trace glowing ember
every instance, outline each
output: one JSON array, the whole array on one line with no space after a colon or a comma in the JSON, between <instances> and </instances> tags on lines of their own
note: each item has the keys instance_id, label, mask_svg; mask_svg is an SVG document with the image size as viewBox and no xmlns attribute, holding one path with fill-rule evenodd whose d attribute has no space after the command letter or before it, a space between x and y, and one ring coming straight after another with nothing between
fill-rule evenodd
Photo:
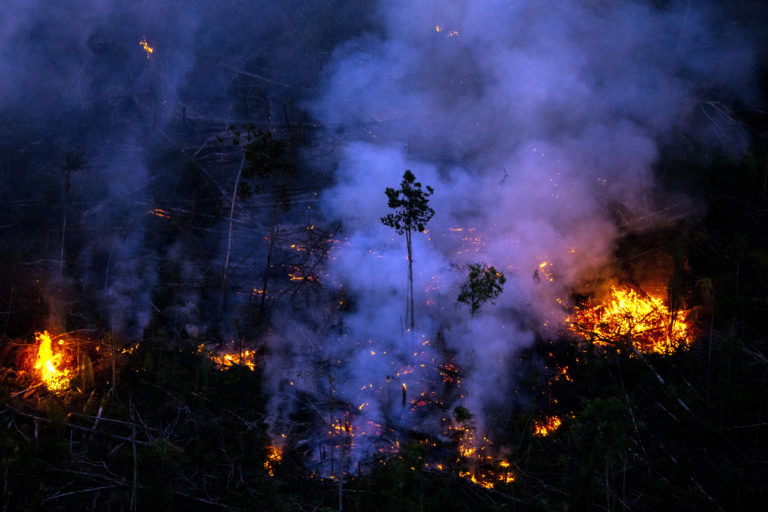
<instances>
[{"instance_id":1,"label":"glowing ember","mask_svg":"<svg viewBox=\"0 0 768 512\"><path fill-rule=\"evenodd\" d=\"M150 46L145 36L144 35L139 43L139 44L143 49L146 53L147 59L149 59L154 52L154 47Z\"/></svg>"},{"instance_id":2,"label":"glowing ember","mask_svg":"<svg viewBox=\"0 0 768 512\"><path fill-rule=\"evenodd\" d=\"M451 385L459 386L462 382L462 371L454 364L449 362L445 363L439 367L442 382Z\"/></svg>"},{"instance_id":3,"label":"glowing ember","mask_svg":"<svg viewBox=\"0 0 768 512\"><path fill-rule=\"evenodd\" d=\"M509 462L495 456L494 444L485 436L478 440L474 427L464 422L449 427L449 435L458 441L458 452L460 456L456 461L459 467L467 468L458 470L458 476L488 489L492 489L498 484L508 484L514 481L516 477ZM437 465L438 469L442 469L442 465Z\"/></svg>"},{"instance_id":4,"label":"glowing ember","mask_svg":"<svg viewBox=\"0 0 768 512\"><path fill-rule=\"evenodd\" d=\"M159 208L155 208L148 211L147 214L157 216L155 217L167 218L171 218L171 215L166 210Z\"/></svg>"},{"instance_id":5,"label":"glowing ember","mask_svg":"<svg viewBox=\"0 0 768 512\"><path fill-rule=\"evenodd\" d=\"M267 451L266 458L263 464L264 468L267 472L270 477L275 477L275 469L276 467L282 459L282 448L274 446L268 446Z\"/></svg>"},{"instance_id":6,"label":"glowing ember","mask_svg":"<svg viewBox=\"0 0 768 512\"><path fill-rule=\"evenodd\" d=\"M60 351L54 352L49 332L45 331L42 333L35 333L36 340L39 344L37 358L34 364L34 369L39 372L40 378L49 390L54 391L60 391L66 389L69 385L70 380L69 375L69 370L62 368L63 364L63 355Z\"/></svg>"},{"instance_id":7,"label":"glowing ember","mask_svg":"<svg viewBox=\"0 0 768 512\"><path fill-rule=\"evenodd\" d=\"M685 348L690 346L692 335L686 321L685 311L670 312L662 299L651 295L637 293L634 289L612 287L610 300L593 308L577 309L571 318L567 319L571 330L598 343L615 346L630 342L636 351L643 354L653 353L668 354L680 348Z\"/></svg>"},{"instance_id":8,"label":"glowing ember","mask_svg":"<svg viewBox=\"0 0 768 512\"><path fill-rule=\"evenodd\" d=\"M122 354L134 354L139 348L139 343L135 343L134 345L122 348L118 351Z\"/></svg>"},{"instance_id":9,"label":"glowing ember","mask_svg":"<svg viewBox=\"0 0 768 512\"><path fill-rule=\"evenodd\" d=\"M534 429L533 435L541 437L546 437L559 428L562 423L561 419L556 416L550 416L541 421L534 421L533 425Z\"/></svg>"},{"instance_id":10,"label":"glowing ember","mask_svg":"<svg viewBox=\"0 0 768 512\"><path fill-rule=\"evenodd\" d=\"M459 36L459 32L458 30L455 30L447 32L447 36L450 37L455 37ZM435 31L439 33L439 32L443 31L442 27L438 25L436 26L435 27Z\"/></svg>"}]
</instances>

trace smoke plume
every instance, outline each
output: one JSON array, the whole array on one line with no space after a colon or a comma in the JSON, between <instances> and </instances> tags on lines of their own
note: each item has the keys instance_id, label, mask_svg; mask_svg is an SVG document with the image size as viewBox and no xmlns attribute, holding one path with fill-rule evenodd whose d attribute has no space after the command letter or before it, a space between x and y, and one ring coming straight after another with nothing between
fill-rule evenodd
<instances>
[{"instance_id":1,"label":"smoke plume","mask_svg":"<svg viewBox=\"0 0 768 512\"><path fill-rule=\"evenodd\" d=\"M618 237L695 213L696 201L660 189L653 172L663 146L680 134L734 156L744 149L747 139L729 114L730 105L756 100L751 90L756 64L749 27L729 21L731 6L716 2L471 0L324 1L241 2L218 0L132 2L4 0L0 22L0 237L7 248L1 260L7 270L25 269L17 278L56 292L46 298L61 325L101 323L124 338L141 338L158 317L180 338L203 335L207 324L218 323L225 338L237 331L230 320L253 301L254 278L263 267L270 198L232 202L240 158L204 161L237 151L216 146L216 137L251 122L263 128L290 124L294 105L302 105L313 117L313 171L328 183L311 212L322 211L324 224L344 226L319 280L341 314L310 304L298 318L290 306L274 311L264 370L273 434L280 435L296 416L317 418L299 439L324 472L329 472L328 432L360 434L345 459L348 466L412 432L443 434L449 410L461 405L475 415L478 429L491 430L493 411L511 402L518 352L538 337L554 336L563 322L569 292L610 262ZM404 238L380 223L388 211L384 189L397 187L406 168L435 191L430 201L436 213L424 233L413 233L416 331L406 329L407 262ZM456 299L470 263L491 264L508 278L501 295L474 314ZM66 318L67 300L92 304L87 318ZM462 383L444 384L440 369L451 363L463 371ZM223 261L231 262L230 282L221 284Z\"/></svg>"},{"instance_id":2,"label":"smoke plume","mask_svg":"<svg viewBox=\"0 0 768 512\"><path fill-rule=\"evenodd\" d=\"M51 3L8 0L0 17L0 118L2 122L2 201L19 207L5 209L3 237L19 250L6 263L10 268L28 267L37 283L42 280L53 323L66 327L103 325L125 338L140 338L160 310L178 331L202 332L201 325L220 323L225 335L233 331L227 311L205 290L219 287L226 235L221 213L234 187L237 165L195 160L198 150L227 129L250 123L269 128L270 118L313 94L319 72L337 39L351 37L365 21L365 1L352 6L294 0L279 3L161 0L156 2L87 0ZM235 234L236 261L248 265L247 256L255 251L244 227ZM88 318L64 316L86 300L93 305ZM209 230L190 231L185 223L191 218ZM329 21L330 10L341 18ZM164 295L164 304L156 303L158 295Z\"/></svg>"},{"instance_id":3,"label":"smoke plume","mask_svg":"<svg viewBox=\"0 0 768 512\"><path fill-rule=\"evenodd\" d=\"M712 6L673 3L661 9L646 2L573 2L526 1L382 2L377 13L378 29L337 46L311 110L325 128L327 146L340 146L334 186L322 194L324 210L346 228L347 242L335 251L329 265L330 276L353 301L340 334L312 347L296 344L307 336L288 334L274 340L276 394L292 368L309 368L308 360L325 364L312 378L295 379L288 393L320 391L359 408L355 422L432 432L447 413L439 409L425 418L411 407L418 397L436 395L436 366L450 353L466 377L451 406L462 405L474 413L482 429L497 406L512 402L517 351L538 336L553 336L563 324L568 293L584 279L597 274L611 258L617 237L690 214L696 207L688 198L667 196L655 183L653 169L663 141L679 131L737 153L744 147L745 136L723 115L709 116L710 105L722 98L747 98L754 65L747 38L721 23L723 12ZM407 263L404 238L379 222L388 212L384 188L397 188L406 168L435 190L430 202L436 213L425 234L414 233L416 333L405 332ZM474 317L456 298L470 262L485 262L504 272L507 282L495 305L484 304ZM370 442L356 441L353 458L375 452L374 435L363 426ZM281 393L273 401L276 417L292 411ZM401 402L400 385L407 384L407 398ZM344 414L328 412L330 423Z\"/></svg>"}]
</instances>

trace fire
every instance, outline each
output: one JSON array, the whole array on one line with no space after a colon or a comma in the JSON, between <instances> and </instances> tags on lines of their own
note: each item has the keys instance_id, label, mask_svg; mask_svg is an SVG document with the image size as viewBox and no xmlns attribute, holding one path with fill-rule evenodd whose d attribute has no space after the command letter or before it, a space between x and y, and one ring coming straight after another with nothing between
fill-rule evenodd
<instances>
[{"instance_id":1,"label":"fire","mask_svg":"<svg viewBox=\"0 0 768 512\"><path fill-rule=\"evenodd\" d=\"M682 311L670 312L660 297L638 292L629 287L619 288L612 286L610 299L603 304L590 308L576 310L572 318L567 319L571 330L599 343L607 345L615 345L631 341L633 349L642 354L656 353L668 354L680 348L686 348L691 344L692 333L686 322L686 313Z\"/></svg>"},{"instance_id":2,"label":"fire","mask_svg":"<svg viewBox=\"0 0 768 512\"><path fill-rule=\"evenodd\" d=\"M315 277L310 273L306 272L297 266L291 266L292 271L289 271L288 274L290 281L306 281L315 282Z\"/></svg>"},{"instance_id":3,"label":"fire","mask_svg":"<svg viewBox=\"0 0 768 512\"><path fill-rule=\"evenodd\" d=\"M46 330L45 332L35 334L36 340L39 344L37 355L34 365L34 369L39 372L40 378L49 390L54 391L60 391L66 389L69 385L70 380L69 375L69 370L63 367L63 353L59 351L54 352L50 335Z\"/></svg>"},{"instance_id":4,"label":"fire","mask_svg":"<svg viewBox=\"0 0 768 512\"><path fill-rule=\"evenodd\" d=\"M459 31L457 30L454 30L447 32L447 36L450 37L455 37L459 36ZM443 29L440 25L436 25L435 27L435 31L439 33L444 30Z\"/></svg>"},{"instance_id":5,"label":"fire","mask_svg":"<svg viewBox=\"0 0 768 512\"><path fill-rule=\"evenodd\" d=\"M454 364L450 362L442 364L439 368L439 373L442 379L442 382L446 384L458 386L462 384L462 371Z\"/></svg>"},{"instance_id":6,"label":"fire","mask_svg":"<svg viewBox=\"0 0 768 512\"><path fill-rule=\"evenodd\" d=\"M171 216L169 212L163 209L159 208L153 208L148 211L147 214L152 215L163 218L171 218Z\"/></svg>"},{"instance_id":7,"label":"fire","mask_svg":"<svg viewBox=\"0 0 768 512\"><path fill-rule=\"evenodd\" d=\"M243 350L232 349L230 350L221 350L208 352L208 356L213 362L217 364L220 370L226 370L236 365L245 366L251 370L255 370L256 364L256 354L254 350L247 349ZM198 352L205 352L205 345L198 346Z\"/></svg>"},{"instance_id":8,"label":"fire","mask_svg":"<svg viewBox=\"0 0 768 512\"><path fill-rule=\"evenodd\" d=\"M150 46L146 38L146 36L142 36L142 38L139 44L143 49L146 52L146 56L148 60L154 52L154 47Z\"/></svg>"},{"instance_id":9,"label":"fire","mask_svg":"<svg viewBox=\"0 0 768 512\"><path fill-rule=\"evenodd\" d=\"M267 451L266 458L263 464L264 469L265 469L270 477L274 477L276 467L282 459L282 448L275 446L268 446Z\"/></svg>"},{"instance_id":10,"label":"fire","mask_svg":"<svg viewBox=\"0 0 768 512\"><path fill-rule=\"evenodd\" d=\"M549 435L560 427L563 421L557 416L550 416L541 421L534 421L533 424L534 430L533 435L540 437L545 437Z\"/></svg>"},{"instance_id":11,"label":"fire","mask_svg":"<svg viewBox=\"0 0 768 512\"><path fill-rule=\"evenodd\" d=\"M455 461L459 468L464 467L458 471L458 476L488 489L492 489L498 484L509 484L516 480L516 476L509 462L494 455L497 451L494 447L494 443L484 435L481 440L477 438L475 427L466 421L462 421L448 427L448 435L458 441L457 450L460 457Z\"/></svg>"},{"instance_id":12,"label":"fire","mask_svg":"<svg viewBox=\"0 0 768 512\"><path fill-rule=\"evenodd\" d=\"M539 264L537 269L534 271L533 278L537 283L543 281L550 282L554 282L553 270L553 266L551 262L547 261L544 261Z\"/></svg>"}]
</instances>

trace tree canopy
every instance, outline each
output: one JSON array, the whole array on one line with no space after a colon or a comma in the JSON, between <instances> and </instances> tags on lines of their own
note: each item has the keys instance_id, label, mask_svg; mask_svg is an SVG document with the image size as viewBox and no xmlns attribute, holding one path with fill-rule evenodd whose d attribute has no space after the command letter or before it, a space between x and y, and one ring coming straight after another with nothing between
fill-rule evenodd
<instances>
[{"instance_id":1,"label":"tree canopy","mask_svg":"<svg viewBox=\"0 0 768 512\"><path fill-rule=\"evenodd\" d=\"M415 175L409 170L405 170L400 189L386 188L385 192L388 198L388 206L396 211L381 218L382 223L393 228L400 234L412 231L424 231L427 223L433 216L435 212L429 205L429 197L435 192L431 186L426 186L424 191L421 183L416 181Z\"/></svg>"},{"instance_id":2,"label":"tree canopy","mask_svg":"<svg viewBox=\"0 0 768 512\"><path fill-rule=\"evenodd\" d=\"M484 263L471 263L469 266L469 272L468 277L462 286L459 294L457 300L470 306L472 316L478 311L482 304L488 301L495 305L494 300L501 294L506 279L503 273L496 270L494 266L489 266Z\"/></svg>"}]
</instances>

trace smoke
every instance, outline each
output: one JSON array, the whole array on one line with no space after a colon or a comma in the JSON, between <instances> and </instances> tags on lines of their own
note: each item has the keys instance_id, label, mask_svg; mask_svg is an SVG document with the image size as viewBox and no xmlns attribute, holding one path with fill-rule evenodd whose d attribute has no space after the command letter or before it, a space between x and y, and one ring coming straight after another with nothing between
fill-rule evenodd
<instances>
[{"instance_id":1,"label":"smoke","mask_svg":"<svg viewBox=\"0 0 768 512\"><path fill-rule=\"evenodd\" d=\"M9 268L32 264L36 279L50 280L46 297L55 316L64 316L81 299L94 305L84 327L99 323L130 339L142 337L152 317L162 310L175 325L200 333L199 326L227 316L203 290L219 287L223 240L221 206L231 194L238 166L220 162L192 162L190 156L229 126L240 127L247 122L266 127L271 115L293 114L288 107L313 93L321 69L338 39L351 37L365 21L366 1L348 7L339 2L296 0L274 3L215 0L130 2L96 0L49 2L8 0L0 17L0 111L2 143L0 197L9 204L23 204L23 209L6 209L2 237L18 248L18 256L6 257ZM237 262L253 251L244 227L236 234ZM78 155L76 164L67 164L68 155ZM165 214L147 215L159 206ZM63 318L52 318L52 323L66 324ZM328 21L330 11L341 17Z\"/></svg>"},{"instance_id":2,"label":"smoke","mask_svg":"<svg viewBox=\"0 0 768 512\"><path fill-rule=\"evenodd\" d=\"M619 235L652 227L696 210L691 199L669 196L655 185L653 170L663 142L679 132L739 154L747 138L731 121L706 115L709 104L736 97L748 102L754 64L748 39L722 20L724 13L715 6L686 3L657 8L649 2L383 1L377 13L378 29L337 47L311 112L327 128L325 144L340 146L334 186L322 194L326 213L344 225L348 242L333 254L328 272L353 302L340 336L331 337L308 359L327 364L299 390L311 394L320 378L333 379L333 386L319 389L355 407L365 404L355 419L428 432L447 414L440 409L425 418L410 406L416 398L441 390L434 370L450 352L466 376L460 392L448 397L476 414L480 428L490 427L494 409L512 401L517 351L538 336L553 336L563 324L569 291L609 262ZM436 189L430 203L436 213L425 234L414 233L416 333L405 332L407 269L405 240L379 221L388 212L384 188L398 188L404 169L411 169L419 181ZM474 318L455 298L472 262L485 262L504 272L508 282L495 305L484 304ZM303 352L285 347L291 332L272 341L285 369L294 366L289 355ZM276 418L291 410L282 394L273 401ZM392 389L407 383L407 405ZM275 377L274 391L284 389L285 377Z\"/></svg>"},{"instance_id":3,"label":"smoke","mask_svg":"<svg viewBox=\"0 0 768 512\"><path fill-rule=\"evenodd\" d=\"M216 135L249 121L267 127L282 109L287 125L291 105L303 103L320 127L313 151L333 153L316 163L333 167L333 185L319 195L326 222L342 223L346 239L335 246L321 280L344 313L329 326L325 308L305 309L299 322L289 309L276 312L265 370L274 434L296 415L312 410L323 420L306 434L307 445L318 451L333 421L349 421L368 437L349 453L348 463L377 451L381 440L409 431L441 432L445 407L464 406L475 414L480 428L491 428L493 410L509 402L516 372L516 352L538 336L552 336L562 324L568 291L608 263L618 236L695 212L695 202L659 189L652 172L663 145L679 133L737 156L747 141L729 114L729 105L750 101L755 63L749 35L716 3L618 1L420 1L360 2L297 0L270 3L217 0L130 2L95 0L50 2L5 0L0 18L0 192L3 205L0 239L9 249L1 259L7 269L25 268L24 279L63 275L52 283L90 301L96 317L121 336L139 338L158 316L193 335L230 313L217 309L227 234L226 223L238 165L225 159L211 166L194 156ZM388 212L384 188L397 187L406 168L436 191L430 199L436 213L425 233L414 233L416 332L407 332L405 304L408 265L404 239L379 221ZM246 290L264 261L257 222L264 222L264 203L237 204L232 245L232 289ZM455 299L471 262L491 263L508 277L502 295L473 315ZM463 372L463 384L442 384L440 369L450 354ZM144 39L155 50L149 56L139 43ZM442 406L417 408L419 399Z\"/></svg>"}]
</instances>

